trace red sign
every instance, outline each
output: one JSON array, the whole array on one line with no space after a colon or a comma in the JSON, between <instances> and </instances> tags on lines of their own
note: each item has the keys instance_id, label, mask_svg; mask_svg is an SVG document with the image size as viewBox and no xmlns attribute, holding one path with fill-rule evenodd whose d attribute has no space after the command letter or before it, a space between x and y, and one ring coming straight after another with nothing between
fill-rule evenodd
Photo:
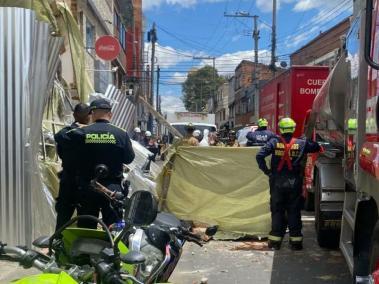
<instances>
[{"instance_id":1,"label":"red sign","mask_svg":"<svg viewBox=\"0 0 379 284\"><path fill-rule=\"evenodd\" d=\"M114 37L109 35L105 35L100 37L96 40L95 47L96 54L102 59L107 61L111 61L117 58L121 50L121 47L119 42L117 38Z\"/></svg>"}]
</instances>

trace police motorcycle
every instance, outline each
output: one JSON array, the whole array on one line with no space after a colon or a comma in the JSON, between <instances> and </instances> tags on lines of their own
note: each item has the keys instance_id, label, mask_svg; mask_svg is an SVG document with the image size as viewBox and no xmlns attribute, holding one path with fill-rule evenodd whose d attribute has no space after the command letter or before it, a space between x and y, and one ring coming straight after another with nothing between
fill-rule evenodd
<instances>
[{"instance_id":1,"label":"police motorcycle","mask_svg":"<svg viewBox=\"0 0 379 284\"><path fill-rule=\"evenodd\" d=\"M140 253L145 256L145 261L137 266L135 275L138 280L144 283L155 283L159 282L163 283L167 282L174 270L180 259L185 242L187 241L195 243L200 246L203 246L203 241L200 236L191 232L191 223L180 220L170 213L164 212L159 212L156 218L152 224L146 227L136 226L130 229L129 234L126 235L125 242L129 244L128 247L130 251L134 251ZM149 173L151 161L150 155L141 169L145 174ZM217 225L206 229L205 234L210 237L214 235L217 231Z\"/></svg>"},{"instance_id":2,"label":"police motorcycle","mask_svg":"<svg viewBox=\"0 0 379 284\"><path fill-rule=\"evenodd\" d=\"M74 283L93 283L110 284L133 283L143 283L134 277L136 267L146 261L145 256L136 251L130 251L122 241L133 226L142 227L152 223L156 219L157 213L157 203L153 195L146 191L136 191L126 202L124 219L125 227L114 237L103 221L95 217L86 215L73 218L59 229L50 237L40 237L33 242L34 246L41 249L48 249L50 253L46 255L24 246L9 246L0 242L0 259L20 263L25 269L34 267L42 271L43 273L26 277L13 282L18 284L47 283L69 284ZM94 221L101 225L103 230L98 230L69 227L80 219ZM104 168L97 169L97 178L104 173ZM117 198L109 196L113 201ZM120 204L119 200L114 204Z\"/></svg>"},{"instance_id":3,"label":"police motorcycle","mask_svg":"<svg viewBox=\"0 0 379 284\"><path fill-rule=\"evenodd\" d=\"M204 242L200 236L191 231L191 224L187 222L181 221L171 214L164 212L159 212L156 219L151 225L143 229L139 228L135 229L129 236L129 249L143 254L145 258L145 262L139 265L136 274L137 279L144 283L148 283L167 282L174 270L180 259L184 245L186 241L192 242L202 247ZM205 234L210 237L214 235L217 231L217 226L207 227Z\"/></svg>"}]
</instances>

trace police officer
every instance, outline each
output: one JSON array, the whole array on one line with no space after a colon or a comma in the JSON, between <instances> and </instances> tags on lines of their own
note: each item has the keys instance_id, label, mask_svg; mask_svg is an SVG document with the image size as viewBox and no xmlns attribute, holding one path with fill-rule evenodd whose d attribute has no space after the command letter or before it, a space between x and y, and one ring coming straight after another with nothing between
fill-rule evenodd
<instances>
[{"instance_id":1,"label":"police officer","mask_svg":"<svg viewBox=\"0 0 379 284\"><path fill-rule=\"evenodd\" d=\"M247 133L246 138L248 139L247 146L262 146L266 144L271 138L275 137L275 134L269 130L267 130L268 122L265 118L260 118L258 121L258 127L259 128L254 131Z\"/></svg>"},{"instance_id":2,"label":"police officer","mask_svg":"<svg viewBox=\"0 0 379 284\"><path fill-rule=\"evenodd\" d=\"M58 229L70 220L75 210L75 205L77 201L75 199L77 187L75 183L75 178L76 164L74 161L73 157L75 157L75 148L70 145L63 142L67 133L67 132L80 126L88 124L90 120L90 114L89 116L90 109L88 105L80 103L75 106L73 114L74 118L74 122L69 126L65 127L55 134L54 138L56 142L58 156L62 161L62 169L60 176L59 192L55 207L57 214L56 230Z\"/></svg>"},{"instance_id":3,"label":"police officer","mask_svg":"<svg viewBox=\"0 0 379 284\"><path fill-rule=\"evenodd\" d=\"M97 217L101 209L103 220L105 224L110 225L118 221L115 212L110 206L109 201L102 195L94 191L89 182L95 177L95 169L97 165L103 164L108 167L109 173L105 178L99 179L100 183L112 191L122 191L123 164L129 164L134 160L135 156L128 134L122 129L115 126L110 123L112 117L111 106L107 100L103 99L97 99L90 104L92 115L93 124L82 128L75 129L69 132L68 135L72 142L78 145L79 151L78 159L79 169L78 173L81 192L78 209L78 215L91 215ZM85 220L79 220L78 227L96 228L97 223Z\"/></svg>"},{"instance_id":4,"label":"police officer","mask_svg":"<svg viewBox=\"0 0 379 284\"><path fill-rule=\"evenodd\" d=\"M269 247L273 249L280 249L282 240L284 236L288 224L290 235L290 245L293 250L302 250L302 233L301 210L303 201L302 194L302 178L301 159L305 157L307 153L311 153L320 151L320 147L317 142L299 139L292 137L296 127L296 123L290 118L284 118L279 121L280 136L273 138L264 146L261 149L256 156L259 167L270 179L270 202L272 222L272 229L269 235ZM271 163L271 170L267 166L264 158L272 154Z\"/></svg>"}]
</instances>

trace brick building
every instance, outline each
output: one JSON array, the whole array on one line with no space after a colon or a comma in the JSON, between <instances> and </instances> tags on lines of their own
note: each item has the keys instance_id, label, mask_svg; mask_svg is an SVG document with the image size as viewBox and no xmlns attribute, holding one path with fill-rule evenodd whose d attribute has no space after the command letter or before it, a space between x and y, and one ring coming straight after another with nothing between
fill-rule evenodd
<instances>
[{"instance_id":1,"label":"brick building","mask_svg":"<svg viewBox=\"0 0 379 284\"><path fill-rule=\"evenodd\" d=\"M234 96L234 115L235 113L234 122L234 127L241 127L245 125L256 121L258 112L256 108L257 108L257 95L256 88L253 84L253 75L255 71L255 66L254 62L244 60L235 68ZM266 81L272 78L272 73L268 66L260 63L258 63L256 73L257 79L257 83L260 85L262 81Z\"/></svg>"},{"instance_id":2,"label":"brick building","mask_svg":"<svg viewBox=\"0 0 379 284\"><path fill-rule=\"evenodd\" d=\"M308 43L293 53L292 53L290 57L291 65L314 65L333 66L336 60L338 54L338 50L341 46L341 38L345 36L350 27L350 22L348 17L333 27L326 31L321 33L316 37Z\"/></svg>"}]
</instances>

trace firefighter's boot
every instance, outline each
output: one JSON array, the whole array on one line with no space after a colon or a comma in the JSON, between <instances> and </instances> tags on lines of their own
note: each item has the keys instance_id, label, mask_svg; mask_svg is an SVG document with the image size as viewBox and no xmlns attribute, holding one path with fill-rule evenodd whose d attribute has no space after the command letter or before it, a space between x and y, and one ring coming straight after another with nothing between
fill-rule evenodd
<instances>
[{"instance_id":1,"label":"firefighter's boot","mask_svg":"<svg viewBox=\"0 0 379 284\"><path fill-rule=\"evenodd\" d=\"M281 242L279 241L268 240L268 248L272 249L273 250L280 250L281 246Z\"/></svg>"},{"instance_id":2,"label":"firefighter's boot","mask_svg":"<svg viewBox=\"0 0 379 284\"><path fill-rule=\"evenodd\" d=\"M302 245L303 238L299 236L300 237L290 237L289 243L290 245L291 250L298 251L298 250L302 250L303 248L303 243Z\"/></svg>"}]
</instances>

